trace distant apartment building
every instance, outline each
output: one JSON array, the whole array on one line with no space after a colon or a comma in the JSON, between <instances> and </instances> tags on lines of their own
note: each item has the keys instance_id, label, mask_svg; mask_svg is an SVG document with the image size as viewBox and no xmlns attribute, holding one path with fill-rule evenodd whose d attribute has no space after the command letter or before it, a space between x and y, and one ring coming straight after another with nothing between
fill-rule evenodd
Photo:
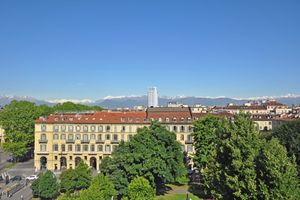
<instances>
[{"instance_id":1,"label":"distant apartment building","mask_svg":"<svg viewBox=\"0 0 300 200\"><path fill-rule=\"evenodd\" d=\"M223 111L228 112L232 114L239 114L241 112L253 114L267 114L269 113L266 107L262 105L229 105L225 107L215 107L214 106L213 111Z\"/></svg>"},{"instance_id":2,"label":"distant apartment building","mask_svg":"<svg viewBox=\"0 0 300 200\"><path fill-rule=\"evenodd\" d=\"M150 89L149 87L148 94L148 107L158 107L158 95L157 88L155 87L151 87Z\"/></svg>"},{"instance_id":3,"label":"distant apartment building","mask_svg":"<svg viewBox=\"0 0 300 200\"><path fill-rule=\"evenodd\" d=\"M278 115L283 114L287 114L293 111L292 110L292 109L287 106L289 105L285 105L274 100L270 100L264 103L264 104L266 107L269 113L277 114Z\"/></svg>"}]
</instances>

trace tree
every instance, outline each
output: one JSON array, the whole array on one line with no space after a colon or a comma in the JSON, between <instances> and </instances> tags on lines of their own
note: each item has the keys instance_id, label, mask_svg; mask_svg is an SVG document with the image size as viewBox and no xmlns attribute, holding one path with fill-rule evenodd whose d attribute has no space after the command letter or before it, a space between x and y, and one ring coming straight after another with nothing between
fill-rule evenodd
<instances>
[{"instance_id":1,"label":"tree","mask_svg":"<svg viewBox=\"0 0 300 200\"><path fill-rule=\"evenodd\" d=\"M87 165L81 161L75 169L70 169L63 172L62 173L60 177L61 183L61 191L69 194L74 192L77 191L88 188L90 185L91 179L91 171Z\"/></svg>"},{"instance_id":2,"label":"tree","mask_svg":"<svg viewBox=\"0 0 300 200\"><path fill-rule=\"evenodd\" d=\"M216 199L283 199L278 197L286 195L290 197L298 197L299 186L296 180L296 169L293 163L287 156L285 149L274 139L269 145L267 140L260 139L260 136L248 114L240 114L235 117L234 121L228 120L224 120L221 127L217 128L215 132L217 136L214 141L216 149L206 162L207 166L203 172L203 181L207 194L212 196ZM208 127L204 129L211 130L211 123L208 123ZM202 157L197 155L196 158ZM277 160L277 154L279 157Z\"/></svg>"},{"instance_id":3,"label":"tree","mask_svg":"<svg viewBox=\"0 0 300 200\"><path fill-rule=\"evenodd\" d=\"M293 121L287 122L280 126L274 131L273 136L279 139L280 143L286 147L287 151L289 156L295 155L298 168L298 173L300 176L300 120L295 120L297 121Z\"/></svg>"},{"instance_id":4,"label":"tree","mask_svg":"<svg viewBox=\"0 0 300 200\"><path fill-rule=\"evenodd\" d=\"M264 140L262 147L258 156L256 159L256 165L258 184L258 199L300 199L299 180L297 177L297 169L294 156L292 159L288 157L286 149L281 145L277 139L272 139L269 141Z\"/></svg>"},{"instance_id":5,"label":"tree","mask_svg":"<svg viewBox=\"0 0 300 200\"><path fill-rule=\"evenodd\" d=\"M127 192L129 200L153 200L155 196L155 191L150 185L148 180L142 177L137 177L131 181L128 187L128 192Z\"/></svg>"},{"instance_id":6,"label":"tree","mask_svg":"<svg viewBox=\"0 0 300 200\"><path fill-rule=\"evenodd\" d=\"M181 145L176 140L175 134L166 130L166 128L155 122L149 128L145 127L138 130L136 135L128 142L121 142L119 146L114 151L111 158L104 159L101 165L101 171L108 176L113 182L117 190L121 196L124 195L129 184L136 176L141 176L147 179L152 187L158 189L162 188L165 182L175 182L178 177L182 176L183 169L183 154L181 150Z\"/></svg>"},{"instance_id":7,"label":"tree","mask_svg":"<svg viewBox=\"0 0 300 200\"><path fill-rule=\"evenodd\" d=\"M72 102L63 102L65 103L60 104L62 103L56 104L57 105L53 106L53 110L56 111L60 111L64 112L75 111L75 112L80 111L91 111L89 110L98 111L104 110L101 107L97 106L91 106L79 104L76 104Z\"/></svg>"},{"instance_id":8,"label":"tree","mask_svg":"<svg viewBox=\"0 0 300 200\"><path fill-rule=\"evenodd\" d=\"M25 101L17 101L13 100L10 104L6 105L0 113L0 122L2 127L5 131L5 142L3 146L4 150L13 153L15 160L25 155L28 151L30 146L33 146L34 140L34 120L38 117L37 108L34 103L29 102Z\"/></svg>"},{"instance_id":9,"label":"tree","mask_svg":"<svg viewBox=\"0 0 300 200\"><path fill-rule=\"evenodd\" d=\"M37 180L34 181L31 187L33 192L34 196L39 197L42 199L51 199L56 197L59 193L59 185L55 176L52 172L48 170L43 174L40 175Z\"/></svg>"},{"instance_id":10,"label":"tree","mask_svg":"<svg viewBox=\"0 0 300 200\"><path fill-rule=\"evenodd\" d=\"M215 154L216 146L218 142L219 138L217 134L220 132L218 132L225 124L223 123L224 119L212 115L208 115L208 116L196 121L195 120L193 124L194 128L193 134L195 151L197 151L196 152L193 158L194 163L196 167L200 169L204 169L206 168L209 161Z\"/></svg>"},{"instance_id":11,"label":"tree","mask_svg":"<svg viewBox=\"0 0 300 200\"><path fill-rule=\"evenodd\" d=\"M99 174L93 179L89 188L81 191L78 196L74 195L76 196L61 195L58 199L61 200L107 200L112 198L112 197L117 195L117 193L112 182L105 176L103 174Z\"/></svg>"}]
</instances>

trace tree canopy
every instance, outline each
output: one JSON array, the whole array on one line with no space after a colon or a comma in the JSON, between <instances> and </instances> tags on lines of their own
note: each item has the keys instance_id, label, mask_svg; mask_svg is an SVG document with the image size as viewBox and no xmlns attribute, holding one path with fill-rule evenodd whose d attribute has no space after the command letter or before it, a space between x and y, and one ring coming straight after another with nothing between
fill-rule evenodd
<instances>
[{"instance_id":1,"label":"tree canopy","mask_svg":"<svg viewBox=\"0 0 300 200\"><path fill-rule=\"evenodd\" d=\"M63 195L58 198L58 200L105 200L112 199L110 198L117 195L117 193L112 182L105 176L103 174L99 174L94 178L93 179L89 188L80 192L79 195L72 195L74 196L67 195Z\"/></svg>"},{"instance_id":2,"label":"tree canopy","mask_svg":"<svg viewBox=\"0 0 300 200\"><path fill-rule=\"evenodd\" d=\"M70 194L80 190L88 188L90 185L91 179L92 179L91 175L91 171L88 166L83 162L81 161L75 169L69 169L63 172L62 173L60 177L61 183L61 192L67 193Z\"/></svg>"},{"instance_id":3,"label":"tree canopy","mask_svg":"<svg viewBox=\"0 0 300 200\"><path fill-rule=\"evenodd\" d=\"M107 157L102 161L101 170L104 174L108 175L115 185L117 190L121 196L126 193L126 189L131 181L136 177L140 176L147 179L152 187L158 189L162 187L165 182L175 182L177 177L186 175L183 162L183 154L181 150L181 145L176 141L176 137L174 133L170 132L164 127L154 121L149 128L145 127L138 130L136 135L133 136L129 142L121 142L119 146L114 151L111 158Z\"/></svg>"},{"instance_id":4,"label":"tree canopy","mask_svg":"<svg viewBox=\"0 0 300 200\"><path fill-rule=\"evenodd\" d=\"M295 155L298 168L298 172L300 175L300 120L295 120L297 121L293 121L287 122L280 126L274 131L273 136L279 139L280 143L285 146L288 152L289 156Z\"/></svg>"},{"instance_id":5,"label":"tree canopy","mask_svg":"<svg viewBox=\"0 0 300 200\"><path fill-rule=\"evenodd\" d=\"M131 200L154 200L155 196L155 191L150 185L148 180L142 177L138 177L134 179L130 182L130 183L127 190L128 199Z\"/></svg>"},{"instance_id":6,"label":"tree canopy","mask_svg":"<svg viewBox=\"0 0 300 200\"><path fill-rule=\"evenodd\" d=\"M56 197L59 193L59 185L55 176L52 171L51 173L49 170L44 173L39 175L38 179L33 182L31 187L33 192L33 194L35 197L39 197L42 199L51 199Z\"/></svg>"},{"instance_id":7,"label":"tree canopy","mask_svg":"<svg viewBox=\"0 0 300 200\"><path fill-rule=\"evenodd\" d=\"M285 196L290 197L286 199L292 199L299 194L299 185L297 179L297 175L296 166L292 159L288 157L285 148L280 145L277 141L270 141L260 139L258 132L248 114L240 114L235 117L234 121L228 120L223 120L220 127L219 119L210 117L200 120L195 124L199 127L195 129L195 146L201 147L208 141L214 144L215 148L207 148L207 151L196 151L196 159L209 155L204 163L206 167L203 170L203 180L202 184L207 194L212 196L216 199L279 199L274 197ZM276 159L277 154L280 158ZM200 136L196 134L205 134ZM197 159L195 162L200 163ZM204 138L205 141L200 141Z\"/></svg>"},{"instance_id":8,"label":"tree canopy","mask_svg":"<svg viewBox=\"0 0 300 200\"><path fill-rule=\"evenodd\" d=\"M80 104L76 104L72 102L63 102L65 103L60 103L53 106L52 110L55 111L69 112L72 111L88 111L92 110L95 111L99 111L104 110L99 106L91 106Z\"/></svg>"}]
</instances>

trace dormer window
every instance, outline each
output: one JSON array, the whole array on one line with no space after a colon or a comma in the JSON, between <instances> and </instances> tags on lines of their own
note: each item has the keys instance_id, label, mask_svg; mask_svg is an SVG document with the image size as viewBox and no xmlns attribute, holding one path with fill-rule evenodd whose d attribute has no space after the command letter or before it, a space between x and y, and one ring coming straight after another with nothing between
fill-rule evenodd
<instances>
[{"instance_id":1,"label":"dormer window","mask_svg":"<svg viewBox=\"0 0 300 200\"><path fill-rule=\"evenodd\" d=\"M73 117L70 117L69 120L70 121L72 122L74 119Z\"/></svg>"},{"instance_id":2,"label":"dormer window","mask_svg":"<svg viewBox=\"0 0 300 200\"><path fill-rule=\"evenodd\" d=\"M56 117L55 116L54 121L58 121L58 117Z\"/></svg>"},{"instance_id":3,"label":"dormer window","mask_svg":"<svg viewBox=\"0 0 300 200\"><path fill-rule=\"evenodd\" d=\"M166 117L166 122L169 123L170 121L169 117Z\"/></svg>"},{"instance_id":4,"label":"dormer window","mask_svg":"<svg viewBox=\"0 0 300 200\"><path fill-rule=\"evenodd\" d=\"M129 123L132 123L132 117L129 117Z\"/></svg>"},{"instance_id":5,"label":"dormer window","mask_svg":"<svg viewBox=\"0 0 300 200\"><path fill-rule=\"evenodd\" d=\"M125 121L125 117L122 117L121 120L122 123L126 122Z\"/></svg>"},{"instance_id":6,"label":"dormer window","mask_svg":"<svg viewBox=\"0 0 300 200\"><path fill-rule=\"evenodd\" d=\"M173 122L177 122L177 118L175 116L173 119Z\"/></svg>"},{"instance_id":7,"label":"dormer window","mask_svg":"<svg viewBox=\"0 0 300 200\"><path fill-rule=\"evenodd\" d=\"M140 123L140 118L137 117L136 119L136 123Z\"/></svg>"},{"instance_id":8,"label":"dormer window","mask_svg":"<svg viewBox=\"0 0 300 200\"><path fill-rule=\"evenodd\" d=\"M158 119L159 122L162 122L162 118L160 116Z\"/></svg>"},{"instance_id":9,"label":"dormer window","mask_svg":"<svg viewBox=\"0 0 300 200\"><path fill-rule=\"evenodd\" d=\"M182 116L181 120L182 124L184 122L184 118Z\"/></svg>"},{"instance_id":10,"label":"dormer window","mask_svg":"<svg viewBox=\"0 0 300 200\"><path fill-rule=\"evenodd\" d=\"M187 118L189 123L190 121L191 123L191 118L190 117Z\"/></svg>"}]
</instances>

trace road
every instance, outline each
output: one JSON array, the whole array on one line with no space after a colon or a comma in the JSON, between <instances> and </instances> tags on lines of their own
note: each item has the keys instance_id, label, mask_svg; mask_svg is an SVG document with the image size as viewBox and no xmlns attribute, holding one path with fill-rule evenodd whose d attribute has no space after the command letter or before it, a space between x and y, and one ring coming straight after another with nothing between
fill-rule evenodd
<instances>
[{"instance_id":1,"label":"road","mask_svg":"<svg viewBox=\"0 0 300 200\"><path fill-rule=\"evenodd\" d=\"M16 163L16 165L12 168L4 171L12 177L18 175L20 175L26 177L35 173L34 167L33 160L30 160L26 162ZM11 197L2 196L2 198L0 199L21 200L21 195L22 195L24 200L28 200L32 199L32 191L30 187L30 182L29 184L16 193ZM5 189L4 188L5 186L1 188Z\"/></svg>"}]
</instances>

